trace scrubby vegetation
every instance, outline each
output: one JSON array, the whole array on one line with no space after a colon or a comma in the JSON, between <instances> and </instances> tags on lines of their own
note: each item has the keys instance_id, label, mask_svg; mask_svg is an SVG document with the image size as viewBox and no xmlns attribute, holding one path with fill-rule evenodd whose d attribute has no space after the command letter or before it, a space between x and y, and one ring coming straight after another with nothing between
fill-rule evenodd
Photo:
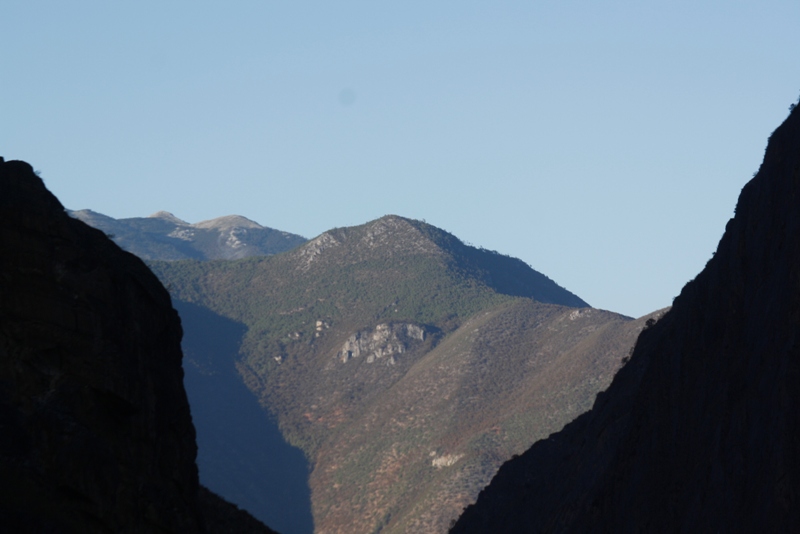
<instances>
[{"instance_id":1,"label":"scrubby vegetation","mask_svg":"<svg viewBox=\"0 0 800 534\"><path fill-rule=\"evenodd\" d=\"M245 325L238 367L245 382L277 420L285 437L304 451L314 467L311 477L316 528L336 530L346 525L350 532L440 531L469 502L503 462L589 407L597 391L606 386L641 326L622 316L581 307L586 303L516 259L465 245L453 236L421 222L390 216L360 227L332 230L296 249L276 256L212 262L154 262L150 264L178 299L199 305ZM375 339L378 331L402 330L404 324L423 329L422 339L395 339L393 348L373 347L357 358L342 354L344 343Z\"/></svg>"}]
</instances>

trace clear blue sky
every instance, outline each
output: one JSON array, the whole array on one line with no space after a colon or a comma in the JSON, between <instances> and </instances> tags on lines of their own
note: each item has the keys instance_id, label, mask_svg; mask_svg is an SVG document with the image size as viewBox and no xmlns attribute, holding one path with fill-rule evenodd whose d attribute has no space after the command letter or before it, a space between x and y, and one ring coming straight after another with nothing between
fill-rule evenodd
<instances>
[{"instance_id":1,"label":"clear blue sky","mask_svg":"<svg viewBox=\"0 0 800 534\"><path fill-rule=\"evenodd\" d=\"M758 168L769 135L783 119L800 92L800 1L723 1L396 2L142 1L137 2L4 0L0 8L0 156L29 161L69 209L89 208L120 219L167 210L190 222L236 213L276 228L312 237L332 227L356 225L390 213L426 220L469 242L520 258L597 307L637 316L665 306L711 257L742 186Z\"/></svg>"}]
</instances>

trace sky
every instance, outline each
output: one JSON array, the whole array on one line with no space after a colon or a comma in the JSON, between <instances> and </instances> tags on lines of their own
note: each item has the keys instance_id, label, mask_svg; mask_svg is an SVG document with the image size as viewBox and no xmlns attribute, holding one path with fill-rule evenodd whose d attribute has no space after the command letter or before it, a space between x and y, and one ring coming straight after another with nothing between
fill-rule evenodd
<instances>
[{"instance_id":1,"label":"sky","mask_svg":"<svg viewBox=\"0 0 800 534\"><path fill-rule=\"evenodd\" d=\"M140 1L134 2L4 0L0 8L0 157L28 160L67 208L93 210L117 218L145 216L164 209L191 223L236 213L273 228L313 237L331 228L361 224L390 213L427 221L474 245L518 257L596 307L637 317L668 305L712 256L742 187L758 169L769 136L799 97L800 1L491 1L390 2L368 1Z\"/></svg>"}]
</instances>

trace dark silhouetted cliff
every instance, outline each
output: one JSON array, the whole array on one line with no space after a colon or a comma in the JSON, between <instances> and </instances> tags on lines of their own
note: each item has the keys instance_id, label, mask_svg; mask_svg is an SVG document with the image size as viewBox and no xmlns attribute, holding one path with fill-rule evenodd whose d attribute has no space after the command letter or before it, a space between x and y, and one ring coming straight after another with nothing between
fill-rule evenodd
<instances>
[{"instance_id":1,"label":"dark silhouetted cliff","mask_svg":"<svg viewBox=\"0 0 800 534\"><path fill-rule=\"evenodd\" d=\"M618 373L608 391L599 396L592 410L503 466L476 504L467 509L451 532L790 532L800 525L800 247L800 112L796 110L771 136L761 170L742 190L735 216L729 223L716 253L696 279L686 285L669 313L642 333L629 363Z\"/></svg>"},{"instance_id":2,"label":"dark silhouetted cliff","mask_svg":"<svg viewBox=\"0 0 800 534\"><path fill-rule=\"evenodd\" d=\"M214 496L204 495L204 506L199 506L195 435L182 382L181 325L167 292L140 259L119 249L103 233L69 217L26 162L0 160L0 530L12 532L205 532L201 510L216 509L215 526L242 514Z\"/></svg>"}]
</instances>

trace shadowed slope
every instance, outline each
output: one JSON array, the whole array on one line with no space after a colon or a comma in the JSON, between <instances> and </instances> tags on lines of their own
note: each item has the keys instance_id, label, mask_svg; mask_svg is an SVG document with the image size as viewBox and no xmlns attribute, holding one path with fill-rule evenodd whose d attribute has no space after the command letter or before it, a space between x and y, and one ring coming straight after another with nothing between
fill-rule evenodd
<instances>
[{"instance_id":1,"label":"shadowed slope","mask_svg":"<svg viewBox=\"0 0 800 534\"><path fill-rule=\"evenodd\" d=\"M248 390L237 373L235 365L242 336L245 330L244 326L198 306L179 301L174 301L185 328L183 343L186 375L184 381L196 429L199 448L197 461L202 483L284 534L310 534L313 530L308 482L309 466L302 452L286 443L275 422L259 404L256 396Z\"/></svg>"}]
</instances>

